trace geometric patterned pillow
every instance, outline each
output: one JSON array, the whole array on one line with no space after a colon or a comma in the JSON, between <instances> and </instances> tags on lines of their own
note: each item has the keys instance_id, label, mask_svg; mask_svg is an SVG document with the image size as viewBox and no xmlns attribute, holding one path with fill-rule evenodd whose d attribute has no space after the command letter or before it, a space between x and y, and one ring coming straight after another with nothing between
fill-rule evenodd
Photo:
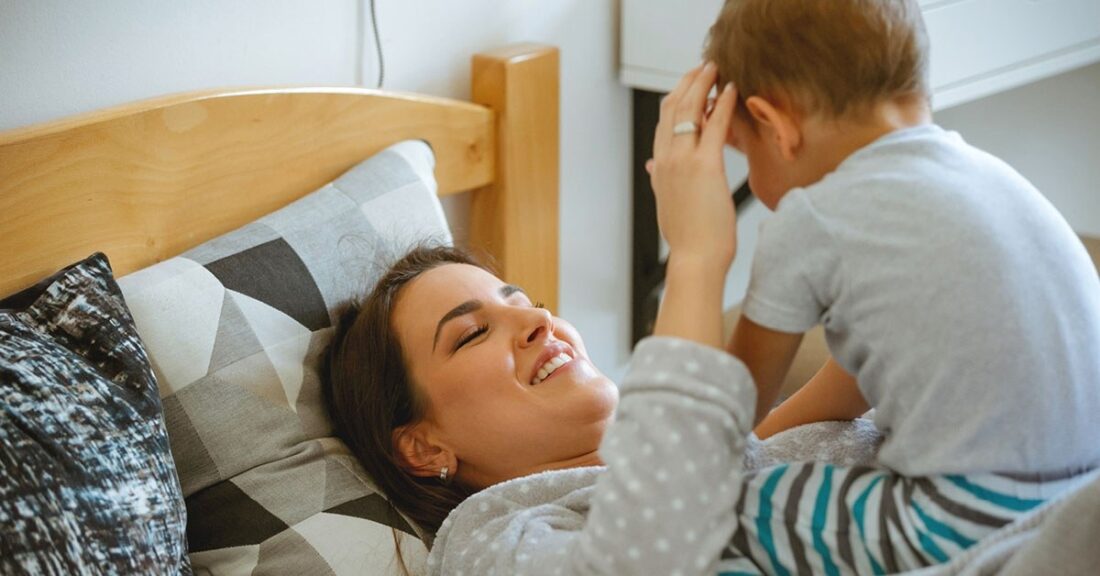
<instances>
[{"instance_id":1,"label":"geometric patterned pillow","mask_svg":"<svg viewBox=\"0 0 1100 576\"><path fill-rule=\"evenodd\" d=\"M185 508L169 447L153 372L105 256L98 253L59 272L37 285L0 302L0 574L149 574L190 573L185 538Z\"/></svg>"},{"instance_id":2,"label":"geometric patterned pillow","mask_svg":"<svg viewBox=\"0 0 1100 576\"><path fill-rule=\"evenodd\" d=\"M339 305L367 293L388 262L425 237L450 243L450 235L437 197L432 150L422 141L405 141L378 153L326 186L273 213L171 259L121 278L119 282L157 373L172 450L187 504L189 549L196 572L381 574L396 573L394 527L407 565L414 567L425 559L426 550L413 527L387 504L342 442L336 439L324 407L318 378L321 355L331 336Z\"/></svg>"}]
</instances>

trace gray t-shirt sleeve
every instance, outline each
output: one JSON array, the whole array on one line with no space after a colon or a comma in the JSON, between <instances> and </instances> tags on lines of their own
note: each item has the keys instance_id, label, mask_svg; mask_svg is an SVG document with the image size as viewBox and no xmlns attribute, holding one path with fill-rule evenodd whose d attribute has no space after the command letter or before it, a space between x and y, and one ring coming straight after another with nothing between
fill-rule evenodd
<instances>
[{"instance_id":1,"label":"gray t-shirt sleeve","mask_svg":"<svg viewBox=\"0 0 1100 576\"><path fill-rule=\"evenodd\" d=\"M477 573L576 576L602 574L714 574L716 565L735 528L734 509L741 485L737 477L755 410L755 387L744 365L725 352L679 339L652 337L639 342L621 389L621 398L615 419L605 434L599 451L607 467L589 487L557 495L550 488L537 503L519 493L542 490L525 486L523 479L486 490L490 492L514 492L516 497L499 505L476 494L450 516L437 542L429 563L432 574Z\"/></svg>"},{"instance_id":2,"label":"gray t-shirt sleeve","mask_svg":"<svg viewBox=\"0 0 1100 576\"><path fill-rule=\"evenodd\" d=\"M762 224L754 257L748 291L742 306L742 314L757 324L780 332L802 333L819 323L838 289L840 259L821 216L815 211L804 190L791 190L781 201L774 215Z\"/></svg>"}]
</instances>

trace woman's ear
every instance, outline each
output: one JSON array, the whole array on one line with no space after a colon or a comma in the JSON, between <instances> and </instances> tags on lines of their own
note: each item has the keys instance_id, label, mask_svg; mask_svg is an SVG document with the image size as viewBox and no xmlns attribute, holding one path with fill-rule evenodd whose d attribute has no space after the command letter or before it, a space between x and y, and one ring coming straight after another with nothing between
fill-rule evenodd
<instances>
[{"instance_id":1,"label":"woman's ear","mask_svg":"<svg viewBox=\"0 0 1100 576\"><path fill-rule=\"evenodd\" d=\"M425 423L421 422L417 424L399 427L393 431L392 437L397 457L401 466L407 473L421 477L439 477L442 469L447 468L446 477L453 477L457 471L457 459L451 450L436 441Z\"/></svg>"},{"instance_id":2,"label":"woman's ear","mask_svg":"<svg viewBox=\"0 0 1100 576\"><path fill-rule=\"evenodd\" d=\"M789 161L794 159L802 144L802 135L801 126L797 118L788 107L780 107L759 96L750 96L745 103L748 111L761 128L762 135L776 147L781 157Z\"/></svg>"}]
</instances>

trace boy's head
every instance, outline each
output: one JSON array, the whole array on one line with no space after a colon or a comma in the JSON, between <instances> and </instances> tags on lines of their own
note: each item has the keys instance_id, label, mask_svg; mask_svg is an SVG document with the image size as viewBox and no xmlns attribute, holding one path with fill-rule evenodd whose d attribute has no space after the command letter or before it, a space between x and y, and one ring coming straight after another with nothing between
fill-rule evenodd
<instances>
[{"instance_id":1,"label":"boy's head","mask_svg":"<svg viewBox=\"0 0 1100 576\"><path fill-rule=\"evenodd\" d=\"M735 123L756 133L767 119L749 100L754 97L790 114L797 122L809 119L860 123L882 103L906 100L926 105L930 97L928 77L928 43L917 0L727 0L719 16L711 28L705 47L705 58L717 65L720 86L732 81L739 93Z\"/></svg>"},{"instance_id":2,"label":"boy's head","mask_svg":"<svg viewBox=\"0 0 1100 576\"><path fill-rule=\"evenodd\" d=\"M917 0L727 0L717 20L711 28L705 51L706 59L716 63L721 83L733 82L742 97L738 105L746 120L752 121L744 107L744 98L754 95L788 102L807 115L822 114L829 118L840 118L859 113L871 105L901 96L928 96L928 47L919 6Z\"/></svg>"}]
</instances>

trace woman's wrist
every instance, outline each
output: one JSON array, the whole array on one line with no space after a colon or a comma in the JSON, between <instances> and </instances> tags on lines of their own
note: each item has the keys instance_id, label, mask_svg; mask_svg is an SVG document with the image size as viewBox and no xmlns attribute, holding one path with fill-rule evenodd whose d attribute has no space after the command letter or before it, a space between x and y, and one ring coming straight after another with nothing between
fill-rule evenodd
<instances>
[{"instance_id":1,"label":"woman's wrist","mask_svg":"<svg viewBox=\"0 0 1100 576\"><path fill-rule=\"evenodd\" d=\"M670 254L666 271L665 289L654 330L655 335L680 337L722 350L722 319L721 310L725 279L729 263L722 264L722 258L704 257L697 255Z\"/></svg>"},{"instance_id":2,"label":"woman's wrist","mask_svg":"<svg viewBox=\"0 0 1100 576\"><path fill-rule=\"evenodd\" d=\"M671 251L667 259L666 272L666 279L675 276L689 278L700 285L724 287L726 275L733 260L735 250L725 251L713 249L710 253L706 252Z\"/></svg>"}]
</instances>

